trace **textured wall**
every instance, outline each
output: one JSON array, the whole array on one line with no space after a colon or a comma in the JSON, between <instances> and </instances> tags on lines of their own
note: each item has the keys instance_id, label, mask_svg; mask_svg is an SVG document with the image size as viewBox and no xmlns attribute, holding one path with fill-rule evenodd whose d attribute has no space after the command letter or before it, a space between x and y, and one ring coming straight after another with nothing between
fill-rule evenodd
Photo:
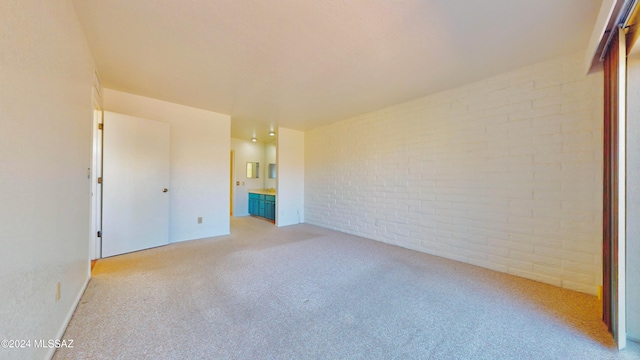
<instances>
[{"instance_id":1,"label":"textured wall","mask_svg":"<svg viewBox=\"0 0 640 360\"><path fill-rule=\"evenodd\" d=\"M36 348L33 340L55 339L61 336L89 277L90 207L90 183L87 170L91 167L92 141L92 86L93 62L89 49L71 3L66 0L34 1L0 1L0 119L0 339L32 340L31 348L15 349L0 348L0 359L43 359L53 353L54 349ZM61 284L60 300L56 301L56 282Z\"/></svg>"},{"instance_id":2,"label":"textured wall","mask_svg":"<svg viewBox=\"0 0 640 360\"><path fill-rule=\"evenodd\" d=\"M105 110L171 123L171 141L170 238L170 242L176 242L229 234L230 230L229 220L230 202L230 116L113 90L105 89L104 102ZM198 216L203 218L202 224L197 223Z\"/></svg>"},{"instance_id":3,"label":"textured wall","mask_svg":"<svg viewBox=\"0 0 640 360\"><path fill-rule=\"evenodd\" d=\"M305 139L305 218L306 222L583 292L595 293L601 281L601 221L602 113L601 74L584 77L582 53L530 66L458 88L351 118L307 132Z\"/></svg>"}]
</instances>

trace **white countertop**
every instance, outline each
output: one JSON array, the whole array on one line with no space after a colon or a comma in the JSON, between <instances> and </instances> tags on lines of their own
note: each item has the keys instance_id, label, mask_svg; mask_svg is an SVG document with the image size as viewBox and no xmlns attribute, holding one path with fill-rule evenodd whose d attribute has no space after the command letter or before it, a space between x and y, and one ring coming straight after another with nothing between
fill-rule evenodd
<instances>
[{"instance_id":1,"label":"white countertop","mask_svg":"<svg viewBox=\"0 0 640 360\"><path fill-rule=\"evenodd\" d=\"M247 193L251 193L265 195L269 195L276 196L276 191L274 190L270 191L269 189L251 189L247 191L249 192Z\"/></svg>"}]
</instances>

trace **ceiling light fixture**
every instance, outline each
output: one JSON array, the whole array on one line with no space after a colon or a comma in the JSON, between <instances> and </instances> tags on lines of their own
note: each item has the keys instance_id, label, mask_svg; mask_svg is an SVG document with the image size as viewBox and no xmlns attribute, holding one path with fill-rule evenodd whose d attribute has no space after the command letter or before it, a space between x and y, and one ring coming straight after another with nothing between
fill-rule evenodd
<instances>
[{"instance_id":1,"label":"ceiling light fixture","mask_svg":"<svg viewBox=\"0 0 640 360\"><path fill-rule=\"evenodd\" d=\"M273 137L274 135L275 137L275 132L274 131L270 131L269 134L269 136Z\"/></svg>"},{"instance_id":2,"label":"ceiling light fixture","mask_svg":"<svg viewBox=\"0 0 640 360\"><path fill-rule=\"evenodd\" d=\"M256 137L252 137L251 141L254 142L256 142L257 141Z\"/></svg>"}]
</instances>

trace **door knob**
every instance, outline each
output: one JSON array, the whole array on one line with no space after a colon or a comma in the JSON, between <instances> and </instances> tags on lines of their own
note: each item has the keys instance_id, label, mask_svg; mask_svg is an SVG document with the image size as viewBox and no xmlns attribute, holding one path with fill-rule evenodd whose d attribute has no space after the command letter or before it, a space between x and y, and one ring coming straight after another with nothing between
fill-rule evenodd
<instances>
[{"instance_id":1,"label":"door knob","mask_svg":"<svg viewBox=\"0 0 640 360\"><path fill-rule=\"evenodd\" d=\"M169 189L165 188L163 190L164 193L168 192L168 190Z\"/></svg>"}]
</instances>

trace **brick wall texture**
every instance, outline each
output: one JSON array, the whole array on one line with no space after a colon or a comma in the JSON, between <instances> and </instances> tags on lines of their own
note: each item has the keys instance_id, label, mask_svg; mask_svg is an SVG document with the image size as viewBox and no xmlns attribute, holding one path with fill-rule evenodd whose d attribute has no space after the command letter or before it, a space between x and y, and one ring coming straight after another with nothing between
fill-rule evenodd
<instances>
[{"instance_id":1,"label":"brick wall texture","mask_svg":"<svg viewBox=\"0 0 640 360\"><path fill-rule=\"evenodd\" d=\"M344 120L305 133L305 222L578 291L595 294L601 281L602 153L602 74L584 75L583 54L576 54L529 66L460 87Z\"/></svg>"}]
</instances>

